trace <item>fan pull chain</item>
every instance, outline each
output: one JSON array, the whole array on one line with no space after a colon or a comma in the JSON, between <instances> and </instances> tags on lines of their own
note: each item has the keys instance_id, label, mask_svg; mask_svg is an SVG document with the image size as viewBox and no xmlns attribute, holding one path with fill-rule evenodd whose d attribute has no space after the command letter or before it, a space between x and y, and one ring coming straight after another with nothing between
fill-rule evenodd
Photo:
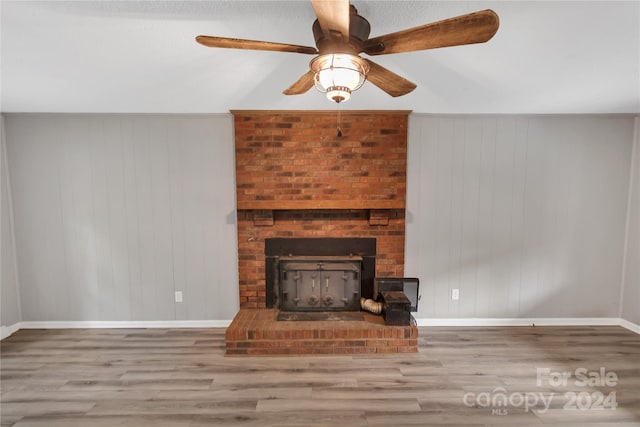
<instances>
[{"instance_id":1,"label":"fan pull chain","mask_svg":"<svg viewBox=\"0 0 640 427\"><path fill-rule=\"evenodd\" d=\"M341 127L341 111L339 105L338 103L336 107L338 111L338 116L337 133L337 137L339 137L339 138L343 136L343 133Z\"/></svg>"}]
</instances>

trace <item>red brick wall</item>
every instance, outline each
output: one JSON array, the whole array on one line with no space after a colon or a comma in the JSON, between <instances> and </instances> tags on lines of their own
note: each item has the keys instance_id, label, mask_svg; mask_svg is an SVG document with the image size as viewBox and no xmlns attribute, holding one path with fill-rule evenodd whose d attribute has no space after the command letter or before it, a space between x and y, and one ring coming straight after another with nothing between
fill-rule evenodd
<instances>
[{"instance_id":1,"label":"red brick wall","mask_svg":"<svg viewBox=\"0 0 640 427\"><path fill-rule=\"evenodd\" d=\"M407 112L341 112L342 137L337 137L337 126L338 116L336 112L239 112L234 113L235 121L237 203L240 208L251 206L256 202L323 201L348 201L352 206L363 206L371 201L394 201L394 207L404 207L406 187Z\"/></svg>"},{"instance_id":2,"label":"red brick wall","mask_svg":"<svg viewBox=\"0 0 640 427\"><path fill-rule=\"evenodd\" d=\"M341 112L343 137L336 137L337 114L333 112L251 112L235 111L236 150L236 177L238 208L238 227L240 302L242 308L265 308L265 271L264 239L277 237L375 237L377 241L376 276L403 276L404 254L406 176L407 112Z\"/></svg>"}]
</instances>

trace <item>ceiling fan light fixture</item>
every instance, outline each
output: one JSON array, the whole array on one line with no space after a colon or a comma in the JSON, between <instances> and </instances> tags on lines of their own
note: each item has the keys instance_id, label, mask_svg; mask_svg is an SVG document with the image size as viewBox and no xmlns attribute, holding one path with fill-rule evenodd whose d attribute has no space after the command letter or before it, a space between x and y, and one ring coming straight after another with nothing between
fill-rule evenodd
<instances>
[{"instance_id":1,"label":"ceiling fan light fixture","mask_svg":"<svg viewBox=\"0 0 640 427\"><path fill-rule=\"evenodd\" d=\"M321 55L311 61L310 67L314 74L314 79L315 87L321 92L326 93L328 99L337 103L343 102L349 100L352 92L358 89L364 84L369 67L363 59L356 55L340 53Z\"/></svg>"},{"instance_id":2,"label":"ceiling fan light fixture","mask_svg":"<svg viewBox=\"0 0 640 427\"><path fill-rule=\"evenodd\" d=\"M337 86L333 86L327 89L326 95L328 100L333 101L337 103L343 102L349 100L351 96L351 90L346 87Z\"/></svg>"}]
</instances>

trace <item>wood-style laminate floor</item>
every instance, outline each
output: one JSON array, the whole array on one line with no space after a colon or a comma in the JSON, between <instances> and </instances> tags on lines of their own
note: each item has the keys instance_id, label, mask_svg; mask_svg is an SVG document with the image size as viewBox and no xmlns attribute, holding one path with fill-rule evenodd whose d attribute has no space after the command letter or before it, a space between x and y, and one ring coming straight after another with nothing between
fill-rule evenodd
<instances>
[{"instance_id":1,"label":"wood-style laminate floor","mask_svg":"<svg viewBox=\"0 0 640 427\"><path fill-rule=\"evenodd\" d=\"M640 336L620 327L534 327L465 328L420 328L420 348L418 354L365 356L224 357L224 329L146 329L22 330L1 342L1 425L20 427L53 426L68 427L144 426L163 427L238 426L282 427L295 426L509 426L640 426ZM607 384L582 385L580 374L599 376L602 367ZM572 373L563 386L561 372ZM542 370L539 383L537 369ZM616 410L608 407L617 402Z\"/></svg>"}]
</instances>

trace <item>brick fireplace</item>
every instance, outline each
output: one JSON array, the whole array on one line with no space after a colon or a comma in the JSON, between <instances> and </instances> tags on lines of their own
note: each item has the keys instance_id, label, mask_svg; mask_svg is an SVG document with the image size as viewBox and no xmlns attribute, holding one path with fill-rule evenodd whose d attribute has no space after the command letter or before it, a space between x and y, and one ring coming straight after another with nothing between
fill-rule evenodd
<instances>
[{"instance_id":1,"label":"brick fireplace","mask_svg":"<svg viewBox=\"0 0 640 427\"><path fill-rule=\"evenodd\" d=\"M248 309L267 309L265 241L269 239L296 238L372 238L376 241L375 276L398 277L403 276L405 223L407 135L408 111L342 111L339 118L336 111L233 111L235 127L238 247L239 259L239 290L241 311ZM339 119L342 136L336 133ZM410 337L414 332L396 334ZM237 335L237 330L226 335Z\"/></svg>"}]
</instances>

